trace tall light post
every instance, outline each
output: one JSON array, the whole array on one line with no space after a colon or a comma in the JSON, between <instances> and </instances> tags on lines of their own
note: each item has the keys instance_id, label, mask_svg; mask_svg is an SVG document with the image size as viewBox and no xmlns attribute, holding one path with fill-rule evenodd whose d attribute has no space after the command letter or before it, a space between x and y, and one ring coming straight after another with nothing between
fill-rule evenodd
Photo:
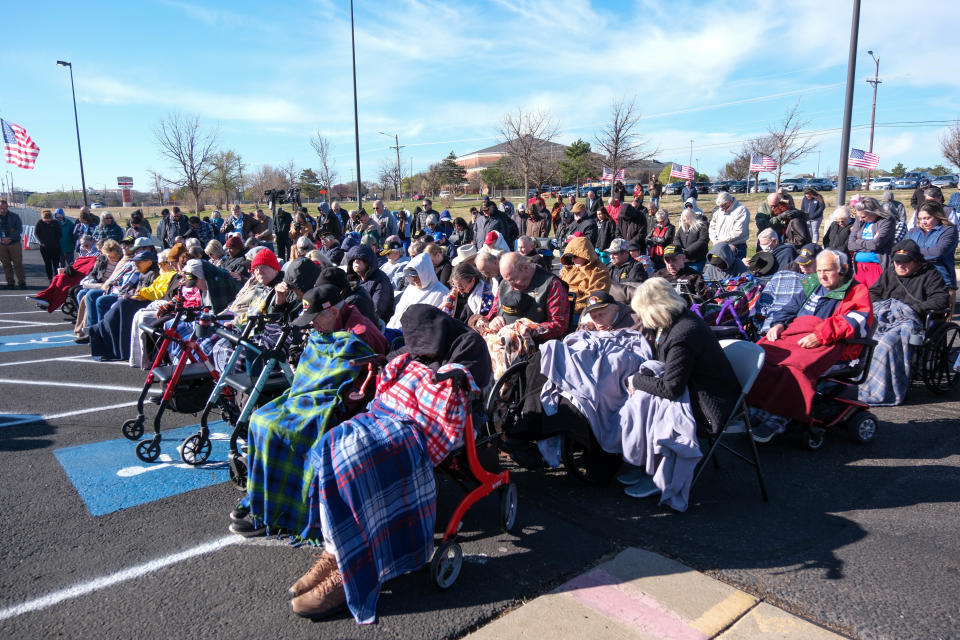
<instances>
[{"instance_id":1,"label":"tall light post","mask_svg":"<svg viewBox=\"0 0 960 640\"><path fill-rule=\"evenodd\" d=\"M875 118L877 91L877 87L881 82L878 77L879 69L879 58L875 56L872 50L868 50L868 54L872 57L875 62L875 75L872 79L868 78L866 82L873 85L873 97L870 134L869 147L869 152L873 152ZM868 169L867 176L866 190L870 190L870 185L871 171Z\"/></svg>"},{"instance_id":2,"label":"tall light post","mask_svg":"<svg viewBox=\"0 0 960 640\"><path fill-rule=\"evenodd\" d=\"M400 156L399 151L401 147L398 140L398 134L391 135L383 132L377 132L381 135L383 135L389 138L393 137L395 141L395 145L392 148L396 150L397 162L397 182L396 186L401 203L403 201L402 188L402 171L400 161Z\"/></svg>"},{"instance_id":3,"label":"tall light post","mask_svg":"<svg viewBox=\"0 0 960 640\"><path fill-rule=\"evenodd\" d=\"M86 190L82 159L82 152L80 142L79 130L76 103L74 84L72 69L72 63L66 61L58 60L56 64L62 67L67 67L70 69L71 89L73 100L73 104L75 119L75 124L78 147L83 195L84 206L87 207L87 194Z\"/></svg>"},{"instance_id":4,"label":"tall light post","mask_svg":"<svg viewBox=\"0 0 960 640\"><path fill-rule=\"evenodd\" d=\"M357 210L362 209L361 190L360 156L359 147L358 110L355 49L354 22L353 0L350 0L351 29L351 39L353 82L354 116L355 122L355 142L356 164L356 184L357 206Z\"/></svg>"},{"instance_id":5,"label":"tall light post","mask_svg":"<svg viewBox=\"0 0 960 640\"><path fill-rule=\"evenodd\" d=\"M838 174L838 205L844 204L846 192L846 183L849 155L850 132L852 117L852 108L856 68L856 55L858 39L860 8L860 0L854 0L852 13L848 60L848 68L842 132L840 158Z\"/></svg>"}]
</instances>

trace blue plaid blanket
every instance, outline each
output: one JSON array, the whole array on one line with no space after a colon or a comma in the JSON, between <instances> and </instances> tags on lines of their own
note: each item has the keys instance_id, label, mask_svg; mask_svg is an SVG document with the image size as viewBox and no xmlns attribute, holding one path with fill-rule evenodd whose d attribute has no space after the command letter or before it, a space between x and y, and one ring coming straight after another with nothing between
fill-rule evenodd
<instances>
[{"instance_id":1,"label":"blue plaid blanket","mask_svg":"<svg viewBox=\"0 0 960 640\"><path fill-rule=\"evenodd\" d=\"M858 400L874 406L892 406L901 404L906 396L912 377L909 339L911 332L921 330L922 322L918 315L906 304L896 299L888 299L876 303L873 307L876 325L873 337L877 342L867 379L858 388Z\"/></svg>"},{"instance_id":2,"label":"blue plaid blanket","mask_svg":"<svg viewBox=\"0 0 960 640\"><path fill-rule=\"evenodd\" d=\"M274 400L257 409L251 416L248 440L248 472L247 495L244 501L249 507L255 522L266 524L270 530L284 530L299 538L318 543L322 537L320 523L314 510L308 510L308 494L314 471L309 455L326 431L340 416L341 398L350 390L357 375L364 372L364 368L351 368L348 361L373 354L367 344L346 331L327 334L312 332L297 367L291 388Z\"/></svg>"},{"instance_id":3,"label":"blue plaid blanket","mask_svg":"<svg viewBox=\"0 0 960 640\"><path fill-rule=\"evenodd\" d=\"M437 496L432 457L442 460L453 441L462 437L467 405L465 394L450 379L436 383L432 370L404 355L391 361L378 379L377 396L367 407L367 412L356 416L331 429L310 455L311 466L317 471L310 488L310 510L320 515L324 538L334 546L343 580L348 606L358 624L372 623L376 616L376 606L383 581L418 569L431 560ZM453 364L463 371L472 389L476 388L467 369Z\"/></svg>"},{"instance_id":4,"label":"blue plaid blanket","mask_svg":"<svg viewBox=\"0 0 960 640\"><path fill-rule=\"evenodd\" d=\"M764 320L760 330L765 333L771 326L774 313L784 307L791 299L802 291L802 283L804 275L797 272L782 270L772 276L760 295L756 310L757 315Z\"/></svg>"}]
</instances>

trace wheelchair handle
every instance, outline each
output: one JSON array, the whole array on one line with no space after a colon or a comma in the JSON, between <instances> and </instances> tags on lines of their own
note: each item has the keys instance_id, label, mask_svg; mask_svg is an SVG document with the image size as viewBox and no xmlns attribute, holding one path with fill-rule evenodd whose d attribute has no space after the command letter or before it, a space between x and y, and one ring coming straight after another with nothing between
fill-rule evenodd
<instances>
[{"instance_id":1,"label":"wheelchair handle","mask_svg":"<svg viewBox=\"0 0 960 640\"><path fill-rule=\"evenodd\" d=\"M228 329L224 327L217 327L214 332L217 335L229 341L235 346L239 344L242 338Z\"/></svg>"},{"instance_id":2,"label":"wheelchair handle","mask_svg":"<svg viewBox=\"0 0 960 640\"><path fill-rule=\"evenodd\" d=\"M386 358L379 354L372 354L367 356L363 356L353 359L348 362L348 366L355 367L366 364L378 363L382 364L386 363Z\"/></svg>"}]
</instances>

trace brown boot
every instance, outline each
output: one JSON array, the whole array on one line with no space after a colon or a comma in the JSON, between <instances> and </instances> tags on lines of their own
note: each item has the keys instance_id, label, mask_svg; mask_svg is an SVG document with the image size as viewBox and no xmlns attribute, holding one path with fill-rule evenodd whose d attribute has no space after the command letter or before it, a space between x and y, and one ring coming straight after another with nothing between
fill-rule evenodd
<instances>
[{"instance_id":1,"label":"brown boot","mask_svg":"<svg viewBox=\"0 0 960 640\"><path fill-rule=\"evenodd\" d=\"M331 571L337 569L337 564L335 556L324 550L315 563L308 571L308 572L293 584L288 591L292 597L300 596L319 584L324 580Z\"/></svg>"},{"instance_id":2,"label":"brown boot","mask_svg":"<svg viewBox=\"0 0 960 640\"><path fill-rule=\"evenodd\" d=\"M298 616L316 619L327 617L341 610L346 604L345 592L340 572L335 567L323 581L307 592L291 600L291 608Z\"/></svg>"}]
</instances>

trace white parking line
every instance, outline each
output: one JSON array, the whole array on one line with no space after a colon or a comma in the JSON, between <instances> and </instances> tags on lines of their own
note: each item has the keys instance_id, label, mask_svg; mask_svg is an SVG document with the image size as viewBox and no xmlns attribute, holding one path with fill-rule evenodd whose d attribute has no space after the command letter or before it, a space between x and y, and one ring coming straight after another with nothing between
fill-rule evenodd
<instances>
[{"instance_id":1,"label":"white parking line","mask_svg":"<svg viewBox=\"0 0 960 640\"><path fill-rule=\"evenodd\" d=\"M75 585L5 609L0 610L0 621L16 617L28 613L48 608L64 601L77 598L152 573L169 566L234 545L241 544L246 540L242 537L230 535L191 548L184 551L159 558L108 575Z\"/></svg>"},{"instance_id":2,"label":"white parking line","mask_svg":"<svg viewBox=\"0 0 960 640\"><path fill-rule=\"evenodd\" d=\"M0 319L0 323L15 324L19 324L33 326L64 325L67 323L61 322L44 322L21 320L10 320Z\"/></svg>"},{"instance_id":3,"label":"white parking line","mask_svg":"<svg viewBox=\"0 0 960 640\"><path fill-rule=\"evenodd\" d=\"M56 381L42 381L0 378L0 384L11 384L73 388L81 388L94 390L140 392L143 386L139 387L91 384L87 383L72 383Z\"/></svg>"},{"instance_id":4,"label":"white parking line","mask_svg":"<svg viewBox=\"0 0 960 640\"><path fill-rule=\"evenodd\" d=\"M88 354L83 354L75 356L50 358L21 361L4 363L0 363L0 367L13 366L58 361L75 362L85 362L80 358L87 358L86 362L101 364L99 362L92 360Z\"/></svg>"},{"instance_id":5,"label":"white parking line","mask_svg":"<svg viewBox=\"0 0 960 640\"><path fill-rule=\"evenodd\" d=\"M44 310L34 310L32 311L24 311L4 312L0 312L0 315L20 315L24 314L43 313L49 313Z\"/></svg>"},{"instance_id":6,"label":"white parking line","mask_svg":"<svg viewBox=\"0 0 960 640\"><path fill-rule=\"evenodd\" d=\"M13 420L5 423L0 422L0 428L30 424L36 422L47 421L79 415L133 406L137 405L136 401L122 403L73 411L36 417L25 417ZM1 419L4 414L0 414Z\"/></svg>"}]
</instances>

